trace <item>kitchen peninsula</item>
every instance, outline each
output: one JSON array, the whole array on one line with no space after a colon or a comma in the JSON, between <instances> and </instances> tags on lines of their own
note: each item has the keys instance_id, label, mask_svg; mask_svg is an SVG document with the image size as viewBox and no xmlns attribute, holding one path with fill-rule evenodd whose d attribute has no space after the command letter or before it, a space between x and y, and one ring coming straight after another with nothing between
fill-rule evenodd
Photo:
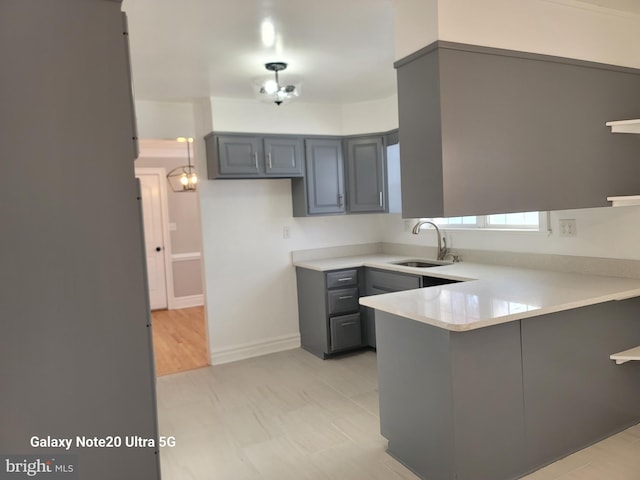
<instances>
[{"instance_id":1,"label":"kitchen peninsula","mask_svg":"<svg viewBox=\"0 0 640 480\"><path fill-rule=\"evenodd\" d=\"M640 422L640 361L618 365L609 358L611 354L640 345L640 280L461 263L426 269L429 275L468 281L359 299L361 304L375 309L379 382L381 434L389 440L388 452L424 479L492 480L517 478L623 429ZM364 266L385 267L365 260Z\"/></svg>"},{"instance_id":2,"label":"kitchen peninsula","mask_svg":"<svg viewBox=\"0 0 640 480\"><path fill-rule=\"evenodd\" d=\"M640 345L640 279L566 273L465 262L420 268L397 264L414 258L396 254L372 254L309 259L293 257L300 277L311 275L330 278L335 272L357 271L367 280L371 271L420 276L457 282L372 296L360 296L360 305L375 309L375 334L377 345L381 433L388 441L388 452L424 479L493 480L517 478L635 424L640 422L640 362L631 361L618 366L609 356ZM312 312L323 307L325 301L321 295ZM298 300L302 306L308 291ZM371 289L365 280L364 292ZM304 347L305 331L301 326Z\"/></svg>"}]
</instances>

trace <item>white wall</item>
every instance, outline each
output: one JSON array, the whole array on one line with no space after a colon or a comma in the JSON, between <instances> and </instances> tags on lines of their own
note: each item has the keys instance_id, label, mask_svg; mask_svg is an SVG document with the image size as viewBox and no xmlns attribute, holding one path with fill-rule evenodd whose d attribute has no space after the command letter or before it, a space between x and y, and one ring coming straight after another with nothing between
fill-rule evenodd
<instances>
[{"instance_id":1,"label":"white wall","mask_svg":"<svg viewBox=\"0 0 640 480\"><path fill-rule=\"evenodd\" d=\"M458 230L442 228L442 233L446 236L448 245L453 251L466 249L597 257L640 260L640 207L613 208L609 207L551 212L550 219L551 232L513 232ZM404 220L400 215L388 215L381 219L383 226L382 242L429 246L436 247L436 234L428 229L423 230L420 235L414 235L407 231L407 222L412 226L416 219ZM559 219L577 219L577 237L559 237Z\"/></svg>"},{"instance_id":2,"label":"white wall","mask_svg":"<svg viewBox=\"0 0 640 480\"><path fill-rule=\"evenodd\" d=\"M482 0L394 0L396 54L397 60L437 40L443 40L554 55L633 67L640 67L640 60L636 47L640 41L640 16L600 7L575 0Z\"/></svg>"},{"instance_id":3,"label":"white wall","mask_svg":"<svg viewBox=\"0 0 640 480\"><path fill-rule=\"evenodd\" d=\"M640 17L632 14L623 14L619 11L597 7L573 0L541 0L531 1L495 0L440 0L438 12L439 22L439 38L445 40L540 53L633 67L640 67L640 58L637 52L637 46L640 41Z\"/></svg>"},{"instance_id":4,"label":"white wall","mask_svg":"<svg viewBox=\"0 0 640 480\"><path fill-rule=\"evenodd\" d=\"M235 132L320 134L339 135L343 132L340 105L324 104L313 104L296 101L278 106L272 103L263 103L257 100L212 98L211 105L214 131Z\"/></svg>"},{"instance_id":5,"label":"white wall","mask_svg":"<svg viewBox=\"0 0 640 480\"><path fill-rule=\"evenodd\" d=\"M193 104L185 102L162 102L135 100L136 117L138 128L138 136L142 139L174 139L181 136L184 137L193 136L195 131Z\"/></svg>"},{"instance_id":6,"label":"white wall","mask_svg":"<svg viewBox=\"0 0 640 480\"><path fill-rule=\"evenodd\" d=\"M439 4L439 0L393 0L394 16L395 58L400 59L439 39L438 10Z\"/></svg>"},{"instance_id":7,"label":"white wall","mask_svg":"<svg viewBox=\"0 0 640 480\"><path fill-rule=\"evenodd\" d=\"M398 128L398 101L397 94L387 98L374 101L346 104L341 107L342 119L342 134L347 135L364 134L368 133L389 131Z\"/></svg>"}]
</instances>

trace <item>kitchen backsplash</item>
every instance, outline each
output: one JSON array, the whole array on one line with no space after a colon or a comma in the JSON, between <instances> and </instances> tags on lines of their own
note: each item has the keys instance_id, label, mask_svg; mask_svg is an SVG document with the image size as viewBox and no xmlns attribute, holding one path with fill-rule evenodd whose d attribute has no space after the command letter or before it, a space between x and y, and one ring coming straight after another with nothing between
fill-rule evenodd
<instances>
[{"instance_id":1,"label":"kitchen backsplash","mask_svg":"<svg viewBox=\"0 0 640 480\"><path fill-rule=\"evenodd\" d=\"M461 256L462 261L555 271L634 278L640 278L640 260L618 259L595 257L509 252L500 252L483 250L463 249L452 249L451 252ZM390 243L370 243L363 244L339 246L317 249L295 251L291 252L292 261L318 260L316 259L384 253L422 258L435 258L436 252L435 247Z\"/></svg>"}]
</instances>

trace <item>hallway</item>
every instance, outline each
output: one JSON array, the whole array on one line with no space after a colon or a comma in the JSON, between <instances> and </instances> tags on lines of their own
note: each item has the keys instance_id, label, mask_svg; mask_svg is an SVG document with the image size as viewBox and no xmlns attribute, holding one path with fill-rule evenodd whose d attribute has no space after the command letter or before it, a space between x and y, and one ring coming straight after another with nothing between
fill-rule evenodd
<instances>
[{"instance_id":1,"label":"hallway","mask_svg":"<svg viewBox=\"0 0 640 480\"><path fill-rule=\"evenodd\" d=\"M152 326L156 376L161 376L190 370L207 366L208 362L204 316L204 306L176 310L158 310L152 311Z\"/></svg>"}]
</instances>

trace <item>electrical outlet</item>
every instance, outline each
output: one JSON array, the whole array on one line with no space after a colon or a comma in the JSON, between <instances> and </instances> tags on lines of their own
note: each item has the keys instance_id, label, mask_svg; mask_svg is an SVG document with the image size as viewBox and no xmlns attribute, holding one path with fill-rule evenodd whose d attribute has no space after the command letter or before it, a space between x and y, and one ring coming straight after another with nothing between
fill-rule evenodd
<instances>
[{"instance_id":1,"label":"electrical outlet","mask_svg":"<svg viewBox=\"0 0 640 480\"><path fill-rule=\"evenodd\" d=\"M283 226L283 239L289 239L290 237L290 230L289 226Z\"/></svg>"},{"instance_id":2,"label":"electrical outlet","mask_svg":"<svg viewBox=\"0 0 640 480\"><path fill-rule=\"evenodd\" d=\"M559 236L564 237L577 237L577 223L575 219L560 219L559 222L560 231Z\"/></svg>"}]
</instances>

